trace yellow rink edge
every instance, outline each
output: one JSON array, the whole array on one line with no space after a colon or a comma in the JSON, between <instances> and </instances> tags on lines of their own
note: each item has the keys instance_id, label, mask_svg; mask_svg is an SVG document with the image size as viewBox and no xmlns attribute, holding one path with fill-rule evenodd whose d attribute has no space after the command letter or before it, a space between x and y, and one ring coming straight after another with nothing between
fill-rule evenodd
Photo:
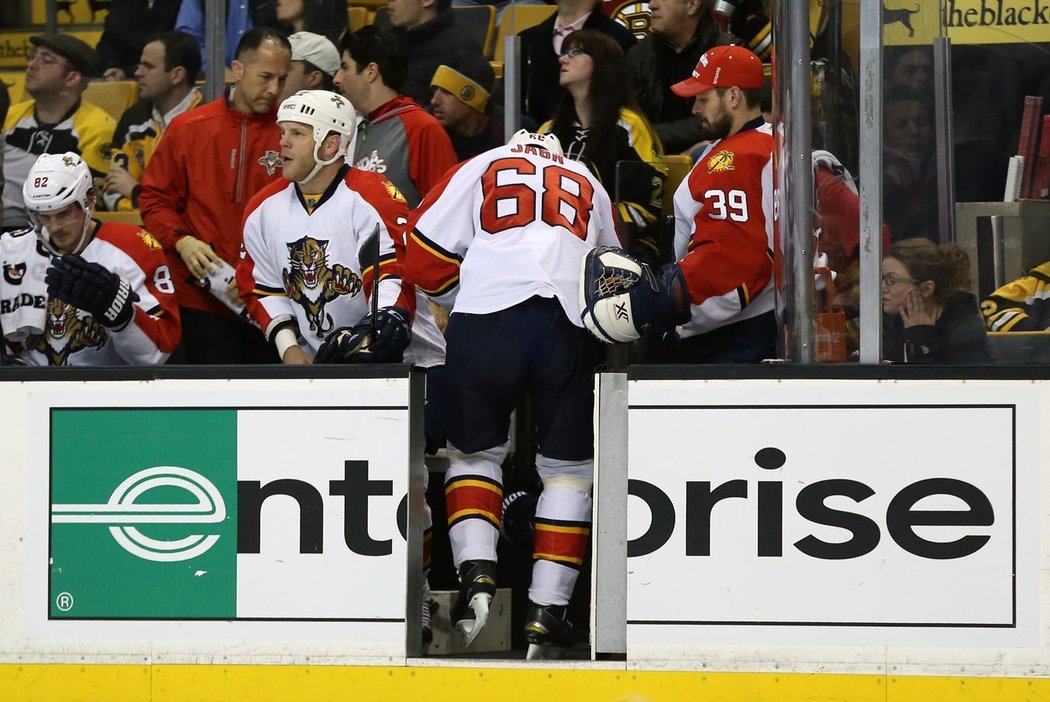
<instances>
[{"instance_id":1,"label":"yellow rink edge","mask_svg":"<svg viewBox=\"0 0 1050 702\"><path fill-rule=\"evenodd\" d=\"M1 664L0 669L0 700L7 702L302 702L349 700L357 702L451 701L464 702L484 700L541 702L547 700L630 702L681 702L691 700L710 702L879 702L1016 700L1023 701L1050 698L1050 679L833 674L727 673L537 668L399 667L362 666Z\"/></svg>"}]
</instances>

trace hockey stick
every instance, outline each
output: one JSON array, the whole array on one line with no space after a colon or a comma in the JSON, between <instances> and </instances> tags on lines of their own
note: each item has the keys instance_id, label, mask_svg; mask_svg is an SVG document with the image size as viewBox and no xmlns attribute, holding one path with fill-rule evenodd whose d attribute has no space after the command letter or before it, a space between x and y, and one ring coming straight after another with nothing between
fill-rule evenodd
<instances>
[{"instance_id":1,"label":"hockey stick","mask_svg":"<svg viewBox=\"0 0 1050 702\"><path fill-rule=\"evenodd\" d=\"M356 358L358 362L369 362L371 352L369 348L377 333L377 321L379 292L380 244L380 224L377 222L372 232L362 247L365 256L371 259L371 264L373 271L372 290L370 304L370 331L356 348L350 351L347 355L352 361ZM361 265L364 271L365 265Z\"/></svg>"}]
</instances>

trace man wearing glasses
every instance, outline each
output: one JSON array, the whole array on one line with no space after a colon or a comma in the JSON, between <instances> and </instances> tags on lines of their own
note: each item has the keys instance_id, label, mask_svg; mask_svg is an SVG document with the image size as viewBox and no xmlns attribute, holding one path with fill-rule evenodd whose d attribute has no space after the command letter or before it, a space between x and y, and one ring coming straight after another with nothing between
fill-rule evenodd
<instances>
[{"instance_id":1,"label":"man wearing glasses","mask_svg":"<svg viewBox=\"0 0 1050 702\"><path fill-rule=\"evenodd\" d=\"M103 178L107 172L110 148L115 122L104 110L80 99L88 78L96 73L98 61L94 49L74 37L61 34L44 34L29 38L32 45L26 70L25 89L32 99L11 107L4 124L3 135L4 208L2 230L7 231L25 228L29 223L22 198L22 188L29 170L41 154L73 152L81 156L95 178Z\"/></svg>"}]
</instances>

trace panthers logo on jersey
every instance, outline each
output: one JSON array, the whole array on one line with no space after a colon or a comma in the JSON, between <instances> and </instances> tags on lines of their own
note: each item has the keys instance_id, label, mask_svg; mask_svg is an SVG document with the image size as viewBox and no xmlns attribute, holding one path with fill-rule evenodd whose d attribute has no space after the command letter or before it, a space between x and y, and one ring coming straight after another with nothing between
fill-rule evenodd
<instances>
[{"instance_id":1,"label":"panthers logo on jersey","mask_svg":"<svg viewBox=\"0 0 1050 702\"><path fill-rule=\"evenodd\" d=\"M360 292L362 284L360 278L349 268L338 263L329 265L326 251L330 241L304 237L287 245L289 253L289 265L283 274L284 286L289 299L303 308L309 323L309 330L321 338L334 327L332 316L325 311L326 304L342 295L354 296Z\"/></svg>"},{"instance_id":2,"label":"panthers logo on jersey","mask_svg":"<svg viewBox=\"0 0 1050 702\"><path fill-rule=\"evenodd\" d=\"M27 347L38 351L46 357L50 366L67 365L71 355L85 348L98 348L104 346L108 340L107 332L103 326L90 316L78 317L76 308L58 298L48 300L45 329L42 335L30 337L26 343Z\"/></svg>"},{"instance_id":3,"label":"panthers logo on jersey","mask_svg":"<svg viewBox=\"0 0 1050 702\"><path fill-rule=\"evenodd\" d=\"M404 202L405 200L404 196L394 184L389 181L385 181L384 185L388 193L392 199Z\"/></svg>"},{"instance_id":4,"label":"panthers logo on jersey","mask_svg":"<svg viewBox=\"0 0 1050 702\"><path fill-rule=\"evenodd\" d=\"M281 163L279 153L272 150L268 150L258 159L258 163L266 168L267 175L273 175Z\"/></svg>"},{"instance_id":5,"label":"panthers logo on jersey","mask_svg":"<svg viewBox=\"0 0 1050 702\"><path fill-rule=\"evenodd\" d=\"M144 229L140 229L137 234L149 250L160 250L162 247L159 241L154 236Z\"/></svg>"},{"instance_id":6,"label":"panthers logo on jersey","mask_svg":"<svg viewBox=\"0 0 1050 702\"><path fill-rule=\"evenodd\" d=\"M722 150L710 157L707 162L708 173L717 173L735 170L734 161L735 157L732 151Z\"/></svg>"}]
</instances>

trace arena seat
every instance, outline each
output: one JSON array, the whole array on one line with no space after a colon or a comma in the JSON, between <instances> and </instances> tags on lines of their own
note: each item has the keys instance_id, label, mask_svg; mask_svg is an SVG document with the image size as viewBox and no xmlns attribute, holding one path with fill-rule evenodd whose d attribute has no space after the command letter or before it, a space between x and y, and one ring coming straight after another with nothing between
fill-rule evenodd
<instances>
[{"instance_id":1,"label":"arena seat","mask_svg":"<svg viewBox=\"0 0 1050 702\"><path fill-rule=\"evenodd\" d=\"M348 6L347 10L348 26L351 31L356 31L367 24L371 23L370 12L366 7L358 6Z\"/></svg>"},{"instance_id":2,"label":"arena seat","mask_svg":"<svg viewBox=\"0 0 1050 702\"><path fill-rule=\"evenodd\" d=\"M25 71L4 70L6 71L0 71L0 78L7 88L11 104L13 105L23 101L28 97L24 92Z\"/></svg>"},{"instance_id":3,"label":"arena seat","mask_svg":"<svg viewBox=\"0 0 1050 702\"><path fill-rule=\"evenodd\" d=\"M83 95L84 100L92 103L102 108L116 120L120 119L126 109L135 103L138 98L138 84L134 81L95 81L88 83Z\"/></svg>"},{"instance_id":4,"label":"arena seat","mask_svg":"<svg viewBox=\"0 0 1050 702\"><path fill-rule=\"evenodd\" d=\"M477 42L482 48L486 57L491 57L493 53L493 47L495 39L495 32L496 8L491 5L478 5L474 6L452 7L456 24L467 31Z\"/></svg>"},{"instance_id":5,"label":"arena seat","mask_svg":"<svg viewBox=\"0 0 1050 702\"><path fill-rule=\"evenodd\" d=\"M991 332L987 334L993 357L997 363L1006 364L1045 364L1050 363L1050 330L1041 332Z\"/></svg>"},{"instance_id":6,"label":"arena seat","mask_svg":"<svg viewBox=\"0 0 1050 702\"><path fill-rule=\"evenodd\" d=\"M503 66L505 61L504 52L505 39L509 36L514 36L529 28L541 23L552 15L556 13L557 7L553 5L511 5L506 8L503 14L502 20L498 27L495 39L492 64L498 78L503 75Z\"/></svg>"},{"instance_id":7,"label":"arena seat","mask_svg":"<svg viewBox=\"0 0 1050 702\"><path fill-rule=\"evenodd\" d=\"M116 212L96 211L92 213L92 217L102 222L117 222L138 225L143 224L139 210L133 210L131 211L120 211Z\"/></svg>"}]
</instances>

